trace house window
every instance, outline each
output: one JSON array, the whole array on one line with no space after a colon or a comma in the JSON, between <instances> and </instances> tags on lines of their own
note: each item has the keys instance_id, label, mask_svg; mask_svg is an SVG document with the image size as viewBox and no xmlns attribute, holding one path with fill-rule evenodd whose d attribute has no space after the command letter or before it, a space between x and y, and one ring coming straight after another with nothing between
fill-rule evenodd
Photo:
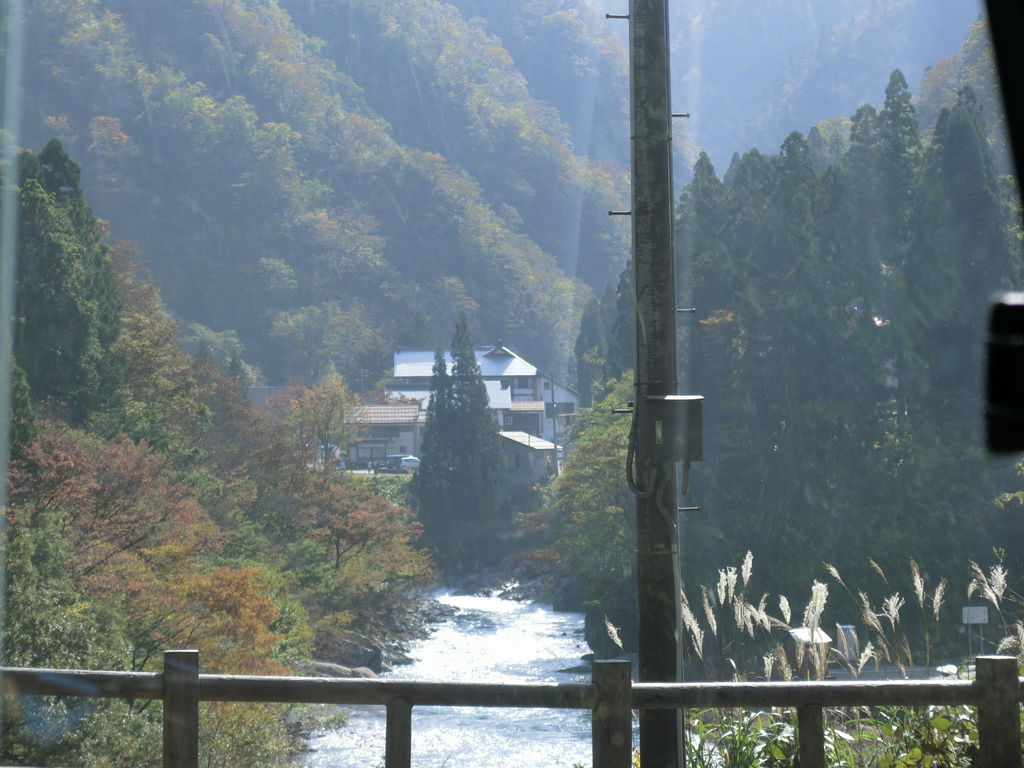
<instances>
[{"instance_id":1,"label":"house window","mask_svg":"<svg viewBox=\"0 0 1024 768\"><path fill-rule=\"evenodd\" d=\"M510 415L504 415L503 422L504 426L512 426L514 422L514 417Z\"/></svg>"},{"instance_id":2,"label":"house window","mask_svg":"<svg viewBox=\"0 0 1024 768\"><path fill-rule=\"evenodd\" d=\"M530 377L521 376L516 378L516 388L521 389L527 389L531 387Z\"/></svg>"},{"instance_id":3,"label":"house window","mask_svg":"<svg viewBox=\"0 0 1024 768\"><path fill-rule=\"evenodd\" d=\"M551 388L551 385L550 381L545 380L543 386L543 388L547 390Z\"/></svg>"}]
</instances>

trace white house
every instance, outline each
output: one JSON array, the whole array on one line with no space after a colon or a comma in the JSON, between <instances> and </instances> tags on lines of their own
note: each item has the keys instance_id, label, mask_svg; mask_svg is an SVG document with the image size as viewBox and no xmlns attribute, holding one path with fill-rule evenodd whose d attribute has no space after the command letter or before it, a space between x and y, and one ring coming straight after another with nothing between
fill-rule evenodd
<instances>
[{"instance_id":1,"label":"white house","mask_svg":"<svg viewBox=\"0 0 1024 768\"><path fill-rule=\"evenodd\" d=\"M542 438L553 443L559 443L567 425L575 416L581 398L576 391L542 371L500 343L496 345L476 347L474 351L488 393L490 408L502 432L521 432ZM394 353L394 369L392 391L394 395L419 401L423 410L427 408L435 351L421 348L402 348ZM450 350L444 351L449 373L454 366Z\"/></svg>"}]
</instances>

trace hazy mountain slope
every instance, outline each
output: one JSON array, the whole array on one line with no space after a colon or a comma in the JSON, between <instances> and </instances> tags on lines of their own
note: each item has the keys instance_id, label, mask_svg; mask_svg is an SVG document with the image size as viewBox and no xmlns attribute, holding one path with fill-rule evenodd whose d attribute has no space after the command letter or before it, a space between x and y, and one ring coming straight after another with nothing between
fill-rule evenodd
<instances>
[{"instance_id":1,"label":"hazy mountain slope","mask_svg":"<svg viewBox=\"0 0 1024 768\"><path fill-rule=\"evenodd\" d=\"M23 144L37 149L56 134L83 167L83 186L116 237L136 240L172 308L188 322L240 333L248 357L272 378L316 375L325 365L367 379L385 371L391 344L447 336L456 310L468 309L478 338L501 337L545 366L561 367L574 332L580 294L607 286L628 254L628 222L606 216L607 209L628 207L626 99L628 76L616 41L625 23L605 21L593 12L624 11L607 0L454 0L40 0L27 6L27 60ZM854 111L898 65L914 85L925 65L957 50L975 11L973 0L771 0L750 6L711 0L672 5L674 107L693 112L692 120L677 124L678 147L706 147L720 163L752 141L773 150L786 132ZM685 182L688 162L680 162L676 178ZM924 25L926 9L940 23ZM888 45L902 52L893 62Z\"/></svg>"},{"instance_id":2,"label":"hazy mountain slope","mask_svg":"<svg viewBox=\"0 0 1024 768\"><path fill-rule=\"evenodd\" d=\"M959 52L936 62L926 73L916 94L915 102L917 117L923 136L930 138L941 111L956 104L959 90L966 85L973 90L986 128L986 136L999 173L1009 174L1014 172L998 80L992 45L986 20L980 20L972 26Z\"/></svg>"},{"instance_id":3,"label":"hazy mountain slope","mask_svg":"<svg viewBox=\"0 0 1024 768\"><path fill-rule=\"evenodd\" d=\"M571 131L577 152L601 162L629 166L628 126L629 73L625 47L615 35L615 23L604 19L586 0L520 0L516 2L495 2L491 0L449 0L468 19L482 19L488 32L497 36L524 77L533 96L556 107Z\"/></svg>"},{"instance_id":4,"label":"hazy mountain slope","mask_svg":"<svg viewBox=\"0 0 1024 768\"><path fill-rule=\"evenodd\" d=\"M622 203L628 194L622 167L600 171L574 153L571 136L556 107L537 100L500 40L463 16L455 6L434 0L335 0L311 4L304 0L285 1L298 24L327 38L324 53L361 86L368 102L392 126L395 138L404 144L440 154L478 180L488 201L546 251L555 254L562 268L601 289L621 262L626 247L620 223L609 221L605 211ZM620 126L608 125L608 135L618 136L624 151L629 149L625 125L620 119ZM562 45L562 51L583 51L586 40L579 38ZM516 16L537 20L524 5L509 4L519 9Z\"/></svg>"},{"instance_id":5,"label":"hazy mountain slope","mask_svg":"<svg viewBox=\"0 0 1024 768\"><path fill-rule=\"evenodd\" d=\"M851 115L861 104L874 100L879 82L885 82L891 70L900 68L914 89L928 66L957 51L981 7L975 0L772 0L751 4L708 0L671 4L673 49L673 98L676 107L694 113L683 129L692 135L694 143L706 149L719 167L725 167L731 154L753 146L773 152L791 130L804 131L821 120Z\"/></svg>"},{"instance_id":6,"label":"hazy mountain slope","mask_svg":"<svg viewBox=\"0 0 1024 768\"><path fill-rule=\"evenodd\" d=\"M274 378L310 374L311 360L378 375L386 366L387 352L416 308L425 312L435 333L445 335L457 308L469 309L480 336L501 336L547 366L559 364L573 330L577 274L601 286L625 258L625 231L604 212L622 203L624 174L596 169L573 154L568 130L554 109L534 100L498 40L463 20L454 8L434 2L380 3L348 1L280 4L274 0L156 0L142 4L121 0L43 0L27 9L28 65L23 141L31 147L59 134L83 167L83 181L99 214L111 221L113 236L137 240L170 305L187 320L239 332L251 356ZM413 103L396 73L407 72L432 97ZM309 37L296 26L289 11L321 37Z\"/></svg>"}]
</instances>

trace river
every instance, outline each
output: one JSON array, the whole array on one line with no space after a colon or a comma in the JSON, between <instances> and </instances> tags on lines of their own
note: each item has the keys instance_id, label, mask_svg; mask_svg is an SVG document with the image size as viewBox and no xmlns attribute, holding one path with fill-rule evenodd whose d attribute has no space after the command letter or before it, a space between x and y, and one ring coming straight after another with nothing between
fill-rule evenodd
<instances>
[{"instance_id":1,"label":"river","mask_svg":"<svg viewBox=\"0 0 1024 768\"><path fill-rule=\"evenodd\" d=\"M589 682L589 674L560 671L581 665L580 657L589 650L582 638L583 617L575 613L557 613L542 604L515 601L496 596L470 596L441 593L434 598L455 609L427 638L414 644L409 651L413 662L385 674L384 678L477 682ZM438 708L422 707L413 709L412 732L412 764L418 768L570 768L575 764L591 765L590 711L527 709ZM353 707L344 728L312 736L304 765L314 768L371 768L383 765L384 753L385 712L383 707Z\"/></svg>"}]
</instances>

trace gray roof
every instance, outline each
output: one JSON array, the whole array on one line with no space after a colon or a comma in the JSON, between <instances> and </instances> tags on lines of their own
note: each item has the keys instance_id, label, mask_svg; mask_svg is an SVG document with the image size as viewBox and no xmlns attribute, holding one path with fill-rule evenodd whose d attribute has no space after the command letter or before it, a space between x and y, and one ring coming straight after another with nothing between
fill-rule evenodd
<instances>
[{"instance_id":1,"label":"gray roof","mask_svg":"<svg viewBox=\"0 0 1024 768\"><path fill-rule=\"evenodd\" d=\"M551 442L525 432L519 431L503 431L499 434L504 438L536 450L555 450L555 445Z\"/></svg>"},{"instance_id":2,"label":"gray roof","mask_svg":"<svg viewBox=\"0 0 1024 768\"><path fill-rule=\"evenodd\" d=\"M518 376L534 376L538 373L537 368L504 346L484 346L474 348L475 355L481 370L481 374L485 379L492 378ZM428 349L400 349L394 353L394 377L398 378L431 377L433 368L435 351ZM451 350L445 350L444 354L450 374L454 365L451 355Z\"/></svg>"}]
</instances>

